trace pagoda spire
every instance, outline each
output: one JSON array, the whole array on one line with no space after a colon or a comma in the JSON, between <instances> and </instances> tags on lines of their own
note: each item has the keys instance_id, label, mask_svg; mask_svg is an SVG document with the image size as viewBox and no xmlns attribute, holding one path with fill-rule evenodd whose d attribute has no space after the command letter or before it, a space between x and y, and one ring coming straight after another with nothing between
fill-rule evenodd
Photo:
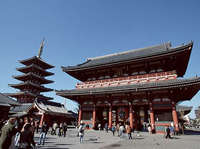
<instances>
[{"instance_id":1,"label":"pagoda spire","mask_svg":"<svg viewBox=\"0 0 200 149\"><path fill-rule=\"evenodd\" d=\"M44 43L45 39L43 38L42 42L41 42L38 54L38 58L41 58L42 52L44 47Z\"/></svg>"}]
</instances>

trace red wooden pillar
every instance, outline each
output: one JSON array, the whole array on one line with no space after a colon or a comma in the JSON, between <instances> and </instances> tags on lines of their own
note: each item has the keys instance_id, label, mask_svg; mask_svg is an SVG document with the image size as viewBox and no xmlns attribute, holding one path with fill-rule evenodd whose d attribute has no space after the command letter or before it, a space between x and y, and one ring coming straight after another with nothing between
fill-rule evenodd
<instances>
[{"instance_id":1,"label":"red wooden pillar","mask_svg":"<svg viewBox=\"0 0 200 149\"><path fill-rule=\"evenodd\" d=\"M79 111L78 123L80 126L80 124L82 117L82 106L80 104Z\"/></svg>"},{"instance_id":2,"label":"red wooden pillar","mask_svg":"<svg viewBox=\"0 0 200 149\"><path fill-rule=\"evenodd\" d=\"M96 124L96 106L94 104L93 111L93 120L92 125L93 123L93 128L95 128Z\"/></svg>"},{"instance_id":3,"label":"red wooden pillar","mask_svg":"<svg viewBox=\"0 0 200 149\"><path fill-rule=\"evenodd\" d=\"M130 126L133 130L133 111L132 104L129 104L129 116Z\"/></svg>"},{"instance_id":4,"label":"red wooden pillar","mask_svg":"<svg viewBox=\"0 0 200 149\"><path fill-rule=\"evenodd\" d=\"M40 125L39 126L41 127L43 123L44 119L44 113L43 113L40 119Z\"/></svg>"},{"instance_id":5,"label":"red wooden pillar","mask_svg":"<svg viewBox=\"0 0 200 149\"><path fill-rule=\"evenodd\" d=\"M154 112L153 107L151 102L150 104L150 119L152 132L155 132L155 125Z\"/></svg>"},{"instance_id":6,"label":"red wooden pillar","mask_svg":"<svg viewBox=\"0 0 200 149\"><path fill-rule=\"evenodd\" d=\"M175 129L178 133L179 130L178 123L178 118L176 110L176 106L174 102L172 102L172 115Z\"/></svg>"},{"instance_id":7,"label":"red wooden pillar","mask_svg":"<svg viewBox=\"0 0 200 149\"><path fill-rule=\"evenodd\" d=\"M111 128L112 128L112 104L110 104L109 109L109 122L108 127Z\"/></svg>"}]
</instances>

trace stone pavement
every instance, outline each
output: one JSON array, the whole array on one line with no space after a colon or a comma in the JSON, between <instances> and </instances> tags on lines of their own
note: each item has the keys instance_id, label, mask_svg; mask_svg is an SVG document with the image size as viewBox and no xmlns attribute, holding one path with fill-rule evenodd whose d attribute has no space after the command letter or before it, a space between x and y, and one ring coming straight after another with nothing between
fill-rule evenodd
<instances>
[{"instance_id":1,"label":"stone pavement","mask_svg":"<svg viewBox=\"0 0 200 149\"><path fill-rule=\"evenodd\" d=\"M55 136L48 135L47 138L46 144L43 146L38 146L38 148L43 149L114 149L112 148L128 149L132 148L137 149L169 149L167 148L174 149L200 149L200 133L189 133L186 135L176 136L172 139L165 139L163 135L159 134L156 134L152 135L145 132L134 133L133 135L134 139L132 140L128 140L126 135L122 138L120 138L116 136L112 136L111 132L107 133L104 131L100 131L89 130L85 131L84 142L80 144L79 139L80 138L76 136L77 134L77 130L75 129L69 129L67 132L67 136L66 138ZM38 140L38 134L35 135L35 140Z\"/></svg>"}]
</instances>

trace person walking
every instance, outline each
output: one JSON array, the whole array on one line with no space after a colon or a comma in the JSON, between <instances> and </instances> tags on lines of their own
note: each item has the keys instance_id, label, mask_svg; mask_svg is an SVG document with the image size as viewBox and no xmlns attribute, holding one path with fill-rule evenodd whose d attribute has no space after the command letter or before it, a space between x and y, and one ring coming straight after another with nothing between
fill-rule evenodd
<instances>
[{"instance_id":1,"label":"person walking","mask_svg":"<svg viewBox=\"0 0 200 149\"><path fill-rule=\"evenodd\" d=\"M166 137L164 138L168 139L166 138L171 138L170 133L170 129L168 125L165 131L166 131Z\"/></svg>"},{"instance_id":2,"label":"person walking","mask_svg":"<svg viewBox=\"0 0 200 149\"><path fill-rule=\"evenodd\" d=\"M17 130L18 129L16 129L14 124L15 124L16 119L14 116L13 118L9 118L8 122L2 127L1 131L2 131L0 139L0 149L9 149L10 144L11 146L12 137L16 134Z\"/></svg>"},{"instance_id":3,"label":"person walking","mask_svg":"<svg viewBox=\"0 0 200 149\"><path fill-rule=\"evenodd\" d=\"M39 142L38 146L39 145L42 143L44 146L47 132L47 125L44 121L43 124L41 128L40 135Z\"/></svg>"},{"instance_id":4,"label":"person walking","mask_svg":"<svg viewBox=\"0 0 200 149\"><path fill-rule=\"evenodd\" d=\"M78 130L80 139L80 143L84 142L83 141L84 133L84 124L85 123L81 122Z\"/></svg>"}]
</instances>

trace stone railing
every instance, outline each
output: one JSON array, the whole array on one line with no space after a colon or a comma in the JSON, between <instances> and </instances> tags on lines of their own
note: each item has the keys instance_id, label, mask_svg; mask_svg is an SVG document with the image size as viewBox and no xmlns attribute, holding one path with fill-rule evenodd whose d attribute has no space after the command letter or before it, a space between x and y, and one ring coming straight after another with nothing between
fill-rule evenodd
<instances>
[{"instance_id":1,"label":"stone railing","mask_svg":"<svg viewBox=\"0 0 200 149\"><path fill-rule=\"evenodd\" d=\"M123 77L100 80L90 81L85 82L77 83L76 88L80 89L83 88L95 88L102 87L115 86L124 85L140 83L148 82L152 82L164 80L176 79L177 78L177 74L173 71L170 71L166 72L161 72L157 73L147 74L132 76Z\"/></svg>"}]
</instances>

